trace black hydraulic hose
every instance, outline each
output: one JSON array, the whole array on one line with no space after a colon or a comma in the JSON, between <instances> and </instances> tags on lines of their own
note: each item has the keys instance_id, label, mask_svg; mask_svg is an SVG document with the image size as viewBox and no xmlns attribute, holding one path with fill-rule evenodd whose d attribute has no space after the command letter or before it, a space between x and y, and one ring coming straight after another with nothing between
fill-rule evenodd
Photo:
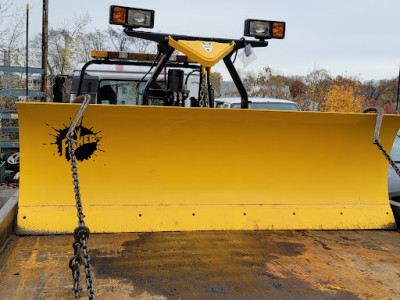
<instances>
[{"instance_id":1,"label":"black hydraulic hose","mask_svg":"<svg viewBox=\"0 0 400 300\"><path fill-rule=\"evenodd\" d=\"M136 86L136 91L138 95L140 95L139 88L141 82L143 82L146 77L151 71L154 67L157 61L161 55L161 54L160 50L157 54L156 58L155 59L150 67L148 71L139 81Z\"/></svg>"},{"instance_id":2,"label":"black hydraulic hose","mask_svg":"<svg viewBox=\"0 0 400 300\"><path fill-rule=\"evenodd\" d=\"M196 72L200 72L200 70L194 70L190 72L186 77L184 86L186 87L187 85L188 80L191 75Z\"/></svg>"}]
</instances>

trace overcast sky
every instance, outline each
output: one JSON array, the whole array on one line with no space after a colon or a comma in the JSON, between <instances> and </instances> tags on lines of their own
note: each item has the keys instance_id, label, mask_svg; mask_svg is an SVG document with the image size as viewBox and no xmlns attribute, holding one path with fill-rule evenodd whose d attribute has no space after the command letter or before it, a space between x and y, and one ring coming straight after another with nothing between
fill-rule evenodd
<instances>
[{"instance_id":1,"label":"overcast sky","mask_svg":"<svg viewBox=\"0 0 400 300\"><path fill-rule=\"evenodd\" d=\"M186 1L164 0L120 0L116 1L104 0L49 0L49 27L61 27L67 18L88 14L92 18L88 30L96 28L105 29L108 24L109 6L113 4L155 10L155 25L153 31L159 32L238 39L243 36L244 20L248 18L281 21L286 21L286 36L284 40L270 40L269 47L255 49L257 60L251 63L245 70L257 70L269 65L274 70L286 75L305 75L315 68L325 68L334 76L339 75L356 76L362 80L392 78L398 76L400 61L400 0L244 0L221 1L217 0ZM33 0L29 1L13 0L13 6L25 9L26 3L30 3L30 36L41 30L41 18L42 0ZM223 64L218 64L214 69L224 74L224 79L228 79ZM241 62L237 61L235 65L241 69Z\"/></svg>"}]
</instances>

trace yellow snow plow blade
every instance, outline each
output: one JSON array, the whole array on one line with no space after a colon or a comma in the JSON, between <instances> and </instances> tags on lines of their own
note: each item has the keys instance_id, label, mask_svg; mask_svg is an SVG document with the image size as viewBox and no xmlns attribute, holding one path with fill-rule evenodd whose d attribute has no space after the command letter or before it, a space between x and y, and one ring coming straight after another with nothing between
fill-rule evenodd
<instances>
[{"instance_id":1,"label":"yellow snow plow blade","mask_svg":"<svg viewBox=\"0 0 400 300\"><path fill-rule=\"evenodd\" d=\"M137 232L154 231L268 229L352 229L389 228L395 225L389 204L387 182L388 163L372 142L376 115L308 112L244 110L160 107L89 105L76 129L77 140L75 144L85 221L93 232ZM60 233L73 231L77 223L74 193L65 135L79 108L79 104L19 103L21 171L18 225L21 232L37 232ZM399 116L384 116L380 138L386 149L390 149L400 124Z\"/></svg>"}]
</instances>

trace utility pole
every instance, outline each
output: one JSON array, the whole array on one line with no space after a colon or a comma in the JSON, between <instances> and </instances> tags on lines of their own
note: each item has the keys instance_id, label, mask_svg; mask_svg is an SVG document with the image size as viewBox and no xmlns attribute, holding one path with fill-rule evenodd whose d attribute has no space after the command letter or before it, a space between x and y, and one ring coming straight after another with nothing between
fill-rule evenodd
<instances>
[{"instance_id":1,"label":"utility pole","mask_svg":"<svg viewBox=\"0 0 400 300\"><path fill-rule=\"evenodd\" d=\"M29 83L28 78L28 60L29 56L28 54L29 49L28 45L29 41L29 37L28 33L29 27L29 4L27 4L26 17L26 102L30 101L29 100L28 95L29 86L28 88Z\"/></svg>"},{"instance_id":2,"label":"utility pole","mask_svg":"<svg viewBox=\"0 0 400 300\"><path fill-rule=\"evenodd\" d=\"M396 112L398 112L398 110L400 99L400 66L399 64L399 69L398 84L397 96L396 107Z\"/></svg>"},{"instance_id":3,"label":"utility pole","mask_svg":"<svg viewBox=\"0 0 400 300\"><path fill-rule=\"evenodd\" d=\"M43 93L42 103L47 101L47 70L48 48L48 1L50 0L43 0L42 24L42 69L43 71L41 81L41 89Z\"/></svg>"}]
</instances>

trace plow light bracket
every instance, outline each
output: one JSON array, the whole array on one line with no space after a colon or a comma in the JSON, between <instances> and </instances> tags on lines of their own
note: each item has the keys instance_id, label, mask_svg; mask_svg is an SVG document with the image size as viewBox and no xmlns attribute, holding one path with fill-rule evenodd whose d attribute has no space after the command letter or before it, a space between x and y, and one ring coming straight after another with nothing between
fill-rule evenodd
<instances>
[{"instance_id":1,"label":"plow light bracket","mask_svg":"<svg viewBox=\"0 0 400 300\"><path fill-rule=\"evenodd\" d=\"M271 21L247 19L244 25L244 35L254 37L261 40L274 38L279 39L283 39L285 36L285 22Z\"/></svg>"},{"instance_id":2,"label":"plow light bracket","mask_svg":"<svg viewBox=\"0 0 400 300\"><path fill-rule=\"evenodd\" d=\"M197 40L199 41L175 40L169 35L169 45L175 49L183 53L187 56L189 60L196 62L200 64L204 67L212 67L226 56L234 50L235 42L233 41L229 43L222 43L205 41Z\"/></svg>"},{"instance_id":3,"label":"plow light bracket","mask_svg":"<svg viewBox=\"0 0 400 300\"><path fill-rule=\"evenodd\" d=\"M154 10L141 9L111 5L110 8L110 17L109 22L110 24L121 25L130 27L135 28L154 28L154 14L155 14Z\"/></svg>"}]
</instances>

